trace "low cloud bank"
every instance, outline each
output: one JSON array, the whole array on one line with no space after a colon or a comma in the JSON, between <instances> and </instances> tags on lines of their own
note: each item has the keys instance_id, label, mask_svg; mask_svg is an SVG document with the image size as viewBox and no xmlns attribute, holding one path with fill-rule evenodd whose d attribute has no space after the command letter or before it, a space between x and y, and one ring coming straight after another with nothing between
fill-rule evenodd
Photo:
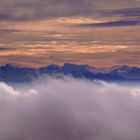
<instances>
[{"instance_id":1,"label":"low cloud bank","mask_svg":"<svg viewBox=\"0 0 140 140\"><path fill-rule=\"evenodd\" d=\"M102 82L104 81L93 81L79 80L70 78L58 79L49 78L48 80L38 83L34 83L30 85L18 86L14 86L14 88L4 83L0 83L0 139L3 140L115 140L140 140L140 88L137 86L124 85L122 86L117 84Z\"/></svg>"}]
</instances>

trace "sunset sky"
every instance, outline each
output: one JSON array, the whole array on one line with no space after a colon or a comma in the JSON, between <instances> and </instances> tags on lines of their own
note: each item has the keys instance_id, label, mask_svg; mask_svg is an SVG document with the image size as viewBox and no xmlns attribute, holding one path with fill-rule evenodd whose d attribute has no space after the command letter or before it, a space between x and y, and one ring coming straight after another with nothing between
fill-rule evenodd
<instances>
[{"instance_id":1,"label":"sunset sky","mask_svg":"<svg viewBox=\"0 0 140 140\"><path fill-rule=\"evenodd\" d=\"M110 67L114 65L123 65L140 66L140 0L0 0L0 66L9 63L15 65L22 66L37 67L50 64L76 63L77 64L88 64L97 67Z\"/></svg>"}]
</instances>

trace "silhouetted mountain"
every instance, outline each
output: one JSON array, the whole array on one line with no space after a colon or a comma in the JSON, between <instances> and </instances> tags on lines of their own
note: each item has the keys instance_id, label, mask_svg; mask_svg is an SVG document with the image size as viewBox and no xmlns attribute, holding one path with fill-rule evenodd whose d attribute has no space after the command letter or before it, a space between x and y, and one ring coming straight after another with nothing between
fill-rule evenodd
<instances>
[{"instance_id":1,"label":"silhouetted mountain","mask_svg":"<svg viewBox=\"0 0 140 140\"><path fill-rule=\"evenodd\" d=\"M6 66L1 66L0 69L0 81L9 82L30 82L34 79L35 79L39 76L38 72L39 71L33 68L25 68L15 67L9 64L4 65Z\"/></svg>"},{"instance_id":2,"label":"silhouetted mountain","mask_svg":"<svg viewBox=\"0 0 140 140\"><path fill-rule=\"evenodd\" d=\"M93 67L86 65L81 65L69 64L67 63L62 66L54 65L49 65L45 67L37 68L26 68L16 67L9 64L0 67L0 81L9 82L14 82L19 83L26 82L30 82L41 77L45 77L43 76L48 75L59 77L60 77L63 75L67 76L71 76L75 78L83 78L91 80L98 79L98 80L113 81L140 81L140 68L135 67L123 66L115 66L113 67L109 70L104 69L104 70L97 69Z\"/></svg>"},{"instance_id":3,"label":"silhouetted mountain","mask_svg":"<svg viewBox=\"0 0 140 140\"><path fill-rule=\"evenodd\" d=\"M112 69L110 73L117 74L126 78L131 79L140 79L140 68L135 67L131 67L124 65L125 66L120 66L112 67Z\"/></svg>"}]
</instances>

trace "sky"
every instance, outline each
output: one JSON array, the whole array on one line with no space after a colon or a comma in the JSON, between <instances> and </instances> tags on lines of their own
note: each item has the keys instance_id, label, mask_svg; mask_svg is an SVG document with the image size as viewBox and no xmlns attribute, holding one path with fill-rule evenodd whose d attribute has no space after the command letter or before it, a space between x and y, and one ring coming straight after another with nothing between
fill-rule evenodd
<instances>
[{"instance_id":1,"label":"sky","mask_svg":"<svg viewBox=\"0 0 140 140\"><path fill-rule=\"evenodd\" d=\"M140 0L9 0L0 0L0 66L8 63L19 66L38 67L50 64L56 64L61 65L65 63L86 64L97 67L110 67L114 65L123 65L140 66Z\"/></svg>"}]
</instances>

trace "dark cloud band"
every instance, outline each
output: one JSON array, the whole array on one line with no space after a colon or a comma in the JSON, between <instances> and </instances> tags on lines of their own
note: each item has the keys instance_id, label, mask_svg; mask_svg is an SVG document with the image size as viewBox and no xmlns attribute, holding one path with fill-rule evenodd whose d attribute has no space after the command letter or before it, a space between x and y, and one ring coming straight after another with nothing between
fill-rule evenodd
<instances>
[{"instance_id":1,"label":"dark cloud band","mask_svg":"<svg viewBox=\"0 0 140 140\"><path fill-rule=\"evenodd\" d=\"M126 26L133 26L140 25L140 20L121 20L117 21L112 21L99 23L95 23L81 24L77 25L77 27L111 27Z\"/></svg>"},{"instance_id":2,"label":"dark cloud band","mask_svg":"<svg viewBox=\"0 0 140 140\"><path fill-rule=\"evenodd\" d=\"M122 0L117 0L117 2L114 0L93 0L95 1L89 0L40 0L29 0L31 1L23 0L11 0L10 2L7 0L4 1L0 0L1 3L0 8L0 20L6 20L6 21L10 20L15 21L20 20L35 20L45 18L45 19L53 17L57 17L74 16L80 15L85 16L100 17L112 15L113 16L117 14L121 15L130 16L136 15L140 15L140 9L138 5L138 1L134 0L133 1L133 5L132 5L132 1L128 0L125 0L125 2L120 1ZM121 7L122 3L125 7L131 7L129 8L118 8L115 12L113 8L110 8L116 5ZM130 4L133 6L129 6ZM134 6L137 5L137 7Z\"/></svg>"}]
</instances>

